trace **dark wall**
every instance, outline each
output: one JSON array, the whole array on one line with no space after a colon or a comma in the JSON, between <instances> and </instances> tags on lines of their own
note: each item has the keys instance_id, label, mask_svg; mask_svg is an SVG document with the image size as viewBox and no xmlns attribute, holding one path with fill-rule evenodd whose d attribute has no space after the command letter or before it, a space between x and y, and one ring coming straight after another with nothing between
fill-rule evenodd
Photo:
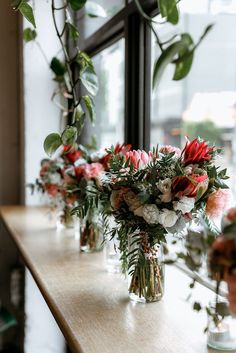
<instances>
[{"instance_id":1,"label":"dark wall","mask_svg":"<svg viewBox=\"0 0 236 353\"><path fill-rule=\"evenodd\" d=\"M23 198L21 190L23 190L23 177L22 148L23 144L21 131L23 131L22 126L22 90L21 83L22 81L21 60L20 17L11 9L9 0L1 0L0 9L0 111L0 205L19 204ZM10 298L10 280L12 272L15 268L21 268L17 252L14 244L1 221L0 226L0 300L1 304L17 316L20 325L16 328L8 330L3 336L3 340L4 346L8 346L13 343L20 347L22 338L22 320L23 318L22 303L17 307L12 304ZM10 352L14 353L15 351L12 347ZM22 285L23 283L23 274L22 276Z\"/></svg>"}]
</instances>

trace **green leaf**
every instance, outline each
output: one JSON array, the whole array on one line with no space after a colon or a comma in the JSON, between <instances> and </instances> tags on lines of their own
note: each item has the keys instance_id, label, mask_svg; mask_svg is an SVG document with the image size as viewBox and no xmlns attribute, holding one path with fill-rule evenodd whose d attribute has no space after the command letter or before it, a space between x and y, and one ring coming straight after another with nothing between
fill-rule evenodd
<instances>
[{"instance_id":1,"label":"green leaf","mask_svg":"<svg viewBox=\"0 0 236 353\"><path fill-rule=\"evenodd\" d=\"M102 6L92 1L87 1L85 8L86 10L87 15L91 17L103 17L103 18L107 17L107 13L106 12Z\"/></svg>"},{"instance_id":2,"label":"green leaf","mask_svg":"<svg viewBox=\"0 0 236 353\"><path fill-rule=\"evenodd\" d=\"M67 21L67 25L69 29L69 34L71 37L72 38L76 40L79 36L79 33L77 29L72 23L68 22Z\"/></svg>"},{"instance_id":3,"label":"green leaf","mask_svg":"<svg viewBox=\"0 0 236 353\"><path fill-rule=\"evenodd\" d=\"M89 114L90 120L93 124L94 122L96 117L94 101L93 100L90 96L87 95L82 97Z\"/></svg>"},{"instance_id":4,"label":"green leaf","mask_svg":"<svg viewBox=\"0 0 236 353\"><path fill-rule=\"evenodd\" d=\"M69 4L70 4L72 9L75 11L77 11L83 8L87 1L88 0L68 0Z\"/></svg>"},{"instance_id":5,"label":"green leaf","mask_svg":"<svg viewBox=\"0 0 236 353\"><path fill-rule=\"evenodd\" d=\"M87 68L88 66L92 68L93 70L93 63L91 59L85 52L81 51L80 51L76 57L76 62L79 66L81 70L83 70Z\"/></svg>"},{"instance_id":6,"label":"green leaf","mask_svg":"<svg viewBox=\"0 0 236 353\"><path fill-rule=\"evenodd\" d=\"M18 9L25 18L36 28L36 26L33 11L32 7L25 1L27 0L23 0L20 4L17 9Z\"/></svg>"},{"instance_id":7,"label":"green leaf","mask_svg":"<svg viewBox=\"0 0 236 353\"><path fill-rule=\"evenodd\" d=\"M62 143L62 141L60 135L57 133L50 133L46 138L44 142L44 149L47 154L51 157L59 147Z\"/></svg>"},{"instance_id":8,"label":"green leaf","mask_svg":"<svg viewBox=\"0 0 236 353\"><path fill-rule=\"evenodd\" d=\"M72 145L76 142L78 134L77 133L77 128L72 126L67 126L65 130L63 132L61 137L63 145Z\"/></svg>"},{"instance_id":9,"label":"green leaf","mask_svg":"<svg viewBox=\"0 0 236 353\"><path fill-rule=\"evenodd\" d=\"M180 53L184 50L188 50L189 44L185 37L182 37L180 40L172 44L164 50L160 56L156 61L154 65L153 78L153 88L158 84L160 80L165 69L168 64L172 62L176 55Z\"/></svg>"},{"instance_id":10,"label":"green leaf","mask_svg":"<svg viewBox=\"0 0 236 353\"><path fill-rule=\"evenodd\" d=\"M33 29L33 30L30 28L26 28L25 30L24 28L23 34L23 38L26 43L32 41L34 41L35 40L37 36L37 32Z\"/></svg>"},{"instance_id":11,"label":"green leaf","mask_svg":"<svg viewBox=\"0 0 236 353\"><path fill-rule=\"evenodd\" d=\"M176 24L178 23L179 19L179 15L176 3L176 0L158 0L159 4L159 9L162 17L167 19L167 21L175 25Z\"/></svg>"},{"instance_id":12,"label":"green leaf","mask_svg":"<svg viewBox=\"0 0 236 353\"><path fill-rule=\"evenodd\" d=\"M193 305L193 308L194 310L199 312L202 308L201 304L199 302L195 302Z\"/></svg>"},{"instance_id":13,"label":"green leaf","mask_svg":"<svg viewBox=\"0 0 236 353\"><path fill-rule=\"evenodd\" d=\"M96 74L93 68L89 67L86 68L86 69L81 72L80 77L82 83L89 93L94 96L97 94L98 90L98 79Z\"/></svg>"},{"instance_id":14,"label":"green leaf","mask_svg":"<svg viewBox=\"0 0 236 353\"><path fill-rule=\"evenodd\" d=\"M58 58L54 57L53 58L50 64L50 67L57 77L58 75L59 77L64 75L66 71L66 69L64 63L59 60Z\"/></svg>"},{"instance_id":15,"label":"green leaf","mask_svg":"<svg viewBox=\"0 0 236 353\"><path fill-rule=\"evenodd\" d=\"M183 33L181 36L182 39L188 43L188 47L184 47L179 53L179 56L177 60L175 60L176 65L175 72L173 78L173 80L180 80L187 76L192 66L194 52L192 51L193 43L192 37L187 33Z\"/></svg>"}]
</instances>

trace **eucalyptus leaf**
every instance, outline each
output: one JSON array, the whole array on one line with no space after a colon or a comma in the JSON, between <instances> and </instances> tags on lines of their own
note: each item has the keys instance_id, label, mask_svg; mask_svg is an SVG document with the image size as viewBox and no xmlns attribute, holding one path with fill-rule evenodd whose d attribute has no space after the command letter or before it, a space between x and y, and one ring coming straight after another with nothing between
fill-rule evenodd
<instances>
[{"instance_id":1,"label":"eucalyptus leaf","mask_svg":"<svg viewBox=\"0 0 236 353\"><path fill-rule=\"evenodd\" d=\"M176 0L158 0L159 5L159 9L162 17L167 19L167 21L175 25L178 23L179 19L179 15L176 3Z\"/></svg>"},{"instance_id":2,"label":"eucalyptus leaf","mask_svg":"<svg viewBox=\"0 0 236 353\"><path fill-rule=\"evenodd\" d=\"M57 133L50 133L46 138L44 142L44 149L47 154L47 155L51 157L60 146L61 144L62 146L62 141L60 135Z\"/></svg>"},{"instance_id":3,"label":"eucalyptus leaf","mask_svg":"<svg viewBox=\"0 0 236 353\"><path fill-rule=\"evenodd\" d=\"M85 8L86 10L87 15L91 17L99 17L106 18L107 16L107 14L104 8L100 5L92 1L87 1Z\"/></svg>"},{"instance_id":4,"label":"eucalyptus leaf","mask_svg":"<svg viewBox=\"0 0 236 353\"><path fill-rule=\"evenodd\" d=\"M83 8L85 5L87 1L88 0L68 0L69 4L70 4L72 9L75 11L77 11Z\"/></svg>"},{"instance_id":5,"label":"eucalyptus leaf","mask_svg":"<svg viewBox=\"0 0 236 353\"><path fill-rule=\"evenodd\" d=\"M24 17L25 18L36 28L35 20L32 7L24 0L25 1L21 1L21 2L17 9L19 10Z\"/></svg>"},{"instance_id":6,"label":"eucalyptus leaf","mask_svg":"<svg viewBox=\"0 0 236 353\"><path fill-rule=\"evenodd\" d=\"M80 77L82 83L89 93L94 96L98 93L98 79L96 74L93 68L92 67L88 67L83 71L81 72Z\"/></svg>"},{"instance_id":7,"label":"eucalyptus leaf","mask_svg":"<svg viewBox=\"0 0 236 353\"><path fill-rule=\"evenodd\" d=\"M26 43L32 41L34 41L35 40L37 36L37 32L33 29L29 28L25 28L27 29L24 29L23 34L23 38Z\"/></svg>"},{"instance_id":8,"label":"eucalyptus leaf","mask_svg":"<svg viewBox=\"0 0 236 353\"><path fill-rule=\"evenodd\" d=\"M67 126L65 130L63 132L61 137L63 145L72 145L76 142L78 134L77 133L77 128L73 126Z\"/></svg>"},{"instance_id":9,"label":"eucalyptus leaf","mask_svg":"<svg viewBox=\"0 0 236 353\"><path fill-rule=\"evenodd\" d=\"M93 100L90 96L87 95L82 97L89 114L90 120L93 124L94 122L96 117L94 101Z\"/></svg>"}]
</instances>

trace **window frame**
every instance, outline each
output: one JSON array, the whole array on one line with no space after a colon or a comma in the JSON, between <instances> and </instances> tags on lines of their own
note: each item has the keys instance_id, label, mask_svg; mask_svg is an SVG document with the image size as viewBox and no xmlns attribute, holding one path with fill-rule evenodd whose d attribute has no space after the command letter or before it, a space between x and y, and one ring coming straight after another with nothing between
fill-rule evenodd
<instances>
[{"instance_id":1,"label":"window frame","mask_svg":"<svg viewBox=\"0 0 236 353\"><path fill-rule=\"evenodd\" d=\"M86 18L83 12L75 13L74 19L77 24L81 34L79 42L79 48L92 57L110 46L121 38L125 38L125 80L124 125L125 129L124 134L124 141L120 142L130 143L134 149L149 149L150 145L150 140L151 84L151 30L140 14L134 2L126 0L126 3L123 8L89 37L85 38L83 32L83 22ZM158 13L157 8L157 4L155 0L139 0L147 15L154 16Z\"/></svg>"}]
</instances>

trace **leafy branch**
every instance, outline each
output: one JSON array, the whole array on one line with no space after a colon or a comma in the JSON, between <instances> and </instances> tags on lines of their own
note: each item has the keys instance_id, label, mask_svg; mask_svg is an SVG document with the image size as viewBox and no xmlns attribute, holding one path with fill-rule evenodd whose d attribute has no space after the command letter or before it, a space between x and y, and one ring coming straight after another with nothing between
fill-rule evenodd
<instances>
[{"instance_id":1,"label":"leafy branch","mask_svg":"<svg viewBox=\"0 0 236 353\"><path fill-rule=\"evenodd\" d=\"M139 0L134 0L139 12L153 33L157 45L161 52L160 56L156 60L154 65L152 82L153 90L158 85L166 68L170 64L175 65L175 69L173 77L173 80L180 80L186 77L190 71L193 61L195 51L204 39L213 26L212 24L206 27L206 28L196 44L195 45L190 33L183 33L177 34L165 41L161 41L158 33L155 27L156 21L147 15L140 4ZM180 16L178 6L177 6L180 0L157 0L158 11L164 20L163 25L167 22L171 23L173 25L178 25Z\"/></svg>"}]
</instances>

